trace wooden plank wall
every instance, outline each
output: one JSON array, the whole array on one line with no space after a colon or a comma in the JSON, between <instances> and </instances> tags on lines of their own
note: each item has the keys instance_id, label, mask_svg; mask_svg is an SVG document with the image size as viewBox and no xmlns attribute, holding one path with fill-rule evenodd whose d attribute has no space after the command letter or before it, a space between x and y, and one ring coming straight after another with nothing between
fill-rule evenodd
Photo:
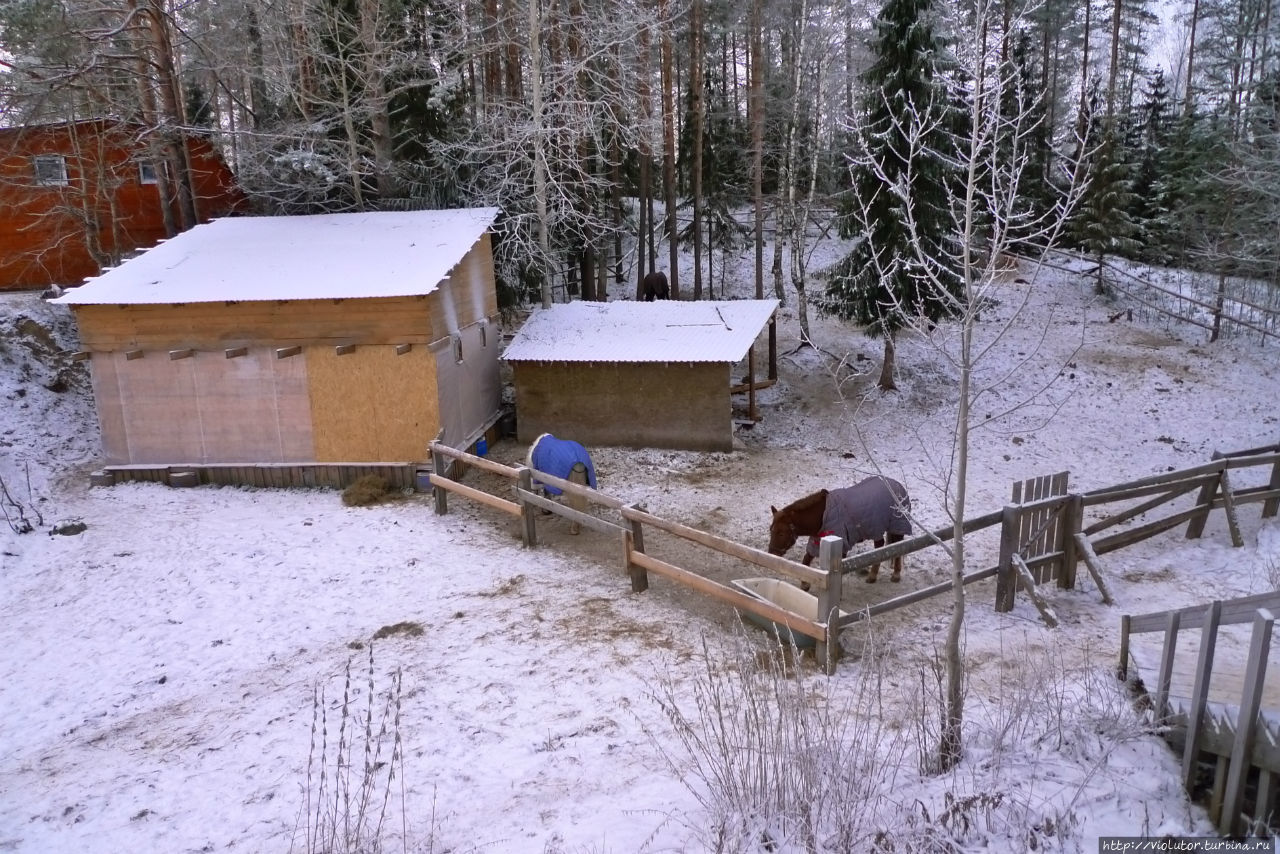
<instances>
[{"instance_id":1,"label":"wooden plank wall","mask_svg":"<svg viewBox=\"0 0 1280 854\"><path fill-rule=\"evenodd\" d=\"M427 344L434 339L427 296L350 299L192 303L171 305L73 305L83 348L93 351L133 349L166 350L185 348L221 351L229 347L271 345L276 346L358 344Z\"/></svg>"},{"instance_id":2,"label":"wooden plank wall","mask_svg":"<svg viewBox=\"0 0 1280 854\"><path fill-rule=\"evenodd\" d=\"M1061 549L1061 530L1063 517L1058 508L1041 508L1021 514L1017 540L1019 553L1028 558L1050 553ZM1066 495L1068 486L1068 472L1040 476L1012 484L1012 504L1028 503L1049 497ZM1031 569L1032 574L1039 585L1055 577L1059 568L1053 564Z\"/></svg>"}]
</instances>

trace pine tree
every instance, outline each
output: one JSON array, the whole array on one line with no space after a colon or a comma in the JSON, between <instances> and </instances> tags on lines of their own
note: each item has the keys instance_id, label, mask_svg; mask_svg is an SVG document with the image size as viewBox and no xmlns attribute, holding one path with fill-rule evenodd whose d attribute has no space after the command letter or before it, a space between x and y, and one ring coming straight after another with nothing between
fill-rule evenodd
<instances>
[{"instance_id":1,"label":"pine tree","mask_svg":"<svg viewBox=\"0 0 1280 854\"><path fill-rule=\"evenodd\" d=\"M843 201L839 227L844 237L861 236L857 246L832 269L824 296L817 302L821 311L862 324L870 336L883 338L885 350L879 385L883 390L894 389L894 336L912 321L934 322L957 314L961 304L961 281L955 268L953 222L949 209L949 185L955 180L953 131L957 122L943 74L951 64L944 40L934 31L933 0L887 0L875 23L874 63L863 76L868 89L861 102L861 128L853 158L852 188Z\"/></svg>"},{"instance_id":2,"label":"pine tree","mask_svg":"<svg viewBox=\"0 0 1280 854\"><path fill-rule=\"evenodd\" d=\"M1072 222L1072 236L1081 248L1094 256L1097 263L1095 291L1100 295L1108 292L1103 273L1104 256L1108 254L1131 255L1138 249L1138 242L1134 237L1136 228L1128 212L1133 202L1132 186L1122 144L1115 129L1108 128L1104 133L1101 144L1093 156L1088 176L1088 183L1079 208Z\"/></svg>"}]
</instances>

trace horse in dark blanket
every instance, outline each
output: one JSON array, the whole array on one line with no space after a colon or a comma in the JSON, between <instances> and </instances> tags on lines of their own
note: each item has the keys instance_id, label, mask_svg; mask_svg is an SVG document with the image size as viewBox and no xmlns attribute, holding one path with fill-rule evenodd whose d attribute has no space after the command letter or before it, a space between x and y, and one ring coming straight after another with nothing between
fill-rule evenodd
<instances>
[{"instance_id":1,"label":"horse in dark blanket","mask_svg":"<svg viewBox=\"0 0 1280 854\"><path fill-rule=\"evenodd\" d=\"M539 436L531 445L526 458L526 462L529 468L568 480L576 463L582 463L586 470L587 484L593 489L597 487L595 471L589 455L585 448L577 441L558 439L548 432ZM549 484L541 484L549 495L561 495L563 490Z\"/></svg>"},{"instance_id":2,"label":"horse in dark blanket","mask_svg":"<svg viewBox=\"0 0 1280 854\"><path fill-rule=\"evenodd\" d=\"M795 543L799 536L809 536L802 563L807 566L818 556L819 540L824 536L834 534L843 540L842 557L847 555L854 543L872 539L876 548L899 541L913 532L909 518L911 500L902 484L889 478L873 476L847 488L819 491L796 501L780 510L771 506L772 518L768 551L773 555L783 556ZM899 582L901 577L902 556L893 558L892 581ZM866 582L877 582L879 567L877 563L868 571Z\"/></svg>"},{"instance_id":3,"label":"horse in dark blanket","mask_svg":"<svg viewBox=\"0 0 1280 854\"><path fill-rule=\"evenodd\" d=\"M653 301L657 299L665 300L669 298L669 283L664 271L655 271L647 274L642 281L642 288L644 301Z\"/></svg>"}]
</instances>

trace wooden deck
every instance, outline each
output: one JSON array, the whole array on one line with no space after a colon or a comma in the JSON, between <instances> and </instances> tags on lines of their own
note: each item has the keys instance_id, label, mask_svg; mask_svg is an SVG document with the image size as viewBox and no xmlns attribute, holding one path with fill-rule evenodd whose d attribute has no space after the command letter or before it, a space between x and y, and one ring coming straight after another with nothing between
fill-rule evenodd
<instances>
[{"instance_id":1,"label":"wooden deck","mask_svg":"<svg viewBox=\"0 0 1280 854\"><path fill-rule=\"evenodd\" d=\"M1244 686L1244 677L1249 654L1251 628L1249 624L1220 626L1215 649L1215 665L1211 674L1208 702L1219 705L1239 707ZM1201 634L1198 629L1179 632L1169 693L1171 700L1187 700L1191 697L1200 650ZM1155 691L1162 654L1163 634L1152 633L1133 637L1131 641L1131 655L1147 690ZM1263 710L1280 710L1280 656L1272 656L1269 661L1261 704Z\"/></svg>"}]
</instances>

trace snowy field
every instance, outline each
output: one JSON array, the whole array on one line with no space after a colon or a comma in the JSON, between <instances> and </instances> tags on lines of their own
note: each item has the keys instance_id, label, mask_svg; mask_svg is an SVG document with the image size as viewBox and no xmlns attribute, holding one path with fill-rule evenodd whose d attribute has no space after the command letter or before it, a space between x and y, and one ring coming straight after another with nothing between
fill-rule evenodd
<instances>
[{"instance_id":1,"label":"snowy field","mask_svg":"<svg viewBox=\"0 0 1280 854\"><path fill-rule=\"evenodd\" d=\"M353 791L365 766L365 719L373 686L370 824L379 819L387 850L509 852L805 851L798 820L741 801L725 806L704 783L716 765L685 751L686 724L706 722L698 702L770 676L765 633L738 628L732 612L655 578L649 593L632 594L616 553L589 531L572 538L563 519L540 519L544 547L524 551L512 520L453 497L449 516L437 517L426 494L370 508L345 508L336 492L126 485L89 489L88 474L102 464L87 378L78 368L60 371L57 352L76 348L65 310L28 295L0 296L0 477L38 525L24 536L0 525L0 852L310 851L315 812L334 809L335 745L351 746ZM1270 590L1280 577L1280 520L1241 508L1246 547L1233 550L1220 513L1196 542L1176 530L1107 557L1119 606L1107 608L1084 572L1077 590L1049 592L1063 626L1050 631L1024 596L1012 614L994 614L991 582L971 586L964 653L969 669L965 760L947 775L924 774L918 759L938 716L931 667L950 613L946 596L917 605L844 637L846 659L832 679L803 662L798 683L778 676L772 684L797 693L833 731L805 743L794 760L827 774L809 789L848 795L818 807L816 851L869 850L880 833L904 850L1094 851L1099 835L1211 834L1205 813L1182 794L1175 757L1135 714L1114 678L1120 616ZM1069 469L1073 488L1085 490L1198 464L1213 453L1280 443L1279 351L1243 339L1206 344L1202 330L1127 321L1081 277L1024 269L1007 281L980 327L985 340L1006 329L981 365L978 409L969 483L969 516L998 510L1016 480ZM602 489L664 516L763 548L771 506L882 471L908 485L921 526L944 525L957 373L945 354L953 329L899 343L899 392L877 392L880 345L839 322L811 317L814 348L799 349L793 299L781 313L779 383L760 394L761 419L729 454L593 448ZM910 556L900 585L846 582L846 603L856 606L947 579L944 557ZM508 439L491 453L515 461L525 450ZM975 541L974 568L994 563L994 551ZM76 536L48 533L65 519L88 526ZM760 708L739 695L726 713ZM336 811L357 815L356 790ZM388 708L388 737L376 736Z\"/></svg>"}]
</instances>

